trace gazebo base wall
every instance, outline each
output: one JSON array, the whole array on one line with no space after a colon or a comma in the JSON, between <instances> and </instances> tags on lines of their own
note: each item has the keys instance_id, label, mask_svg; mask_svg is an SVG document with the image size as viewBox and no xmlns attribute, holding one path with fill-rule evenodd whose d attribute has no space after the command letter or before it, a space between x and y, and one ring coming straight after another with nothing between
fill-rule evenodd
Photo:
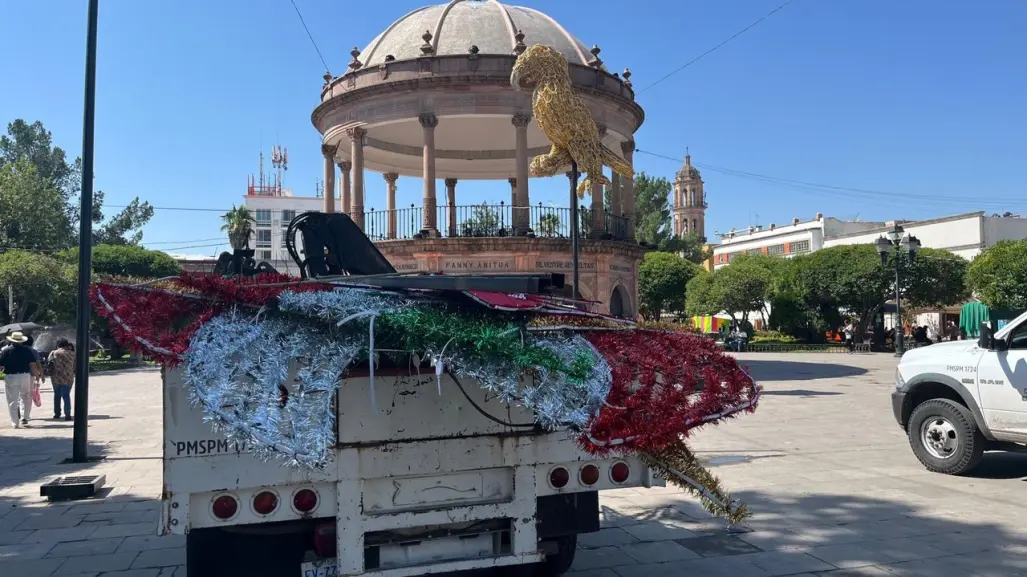
<instances>
[{"instance_id":1,"label":"gazebo base wall","mask_svg":"<svg viewBox=\"0 0 1027 577\"><path fill-rule=\"evenodd\" d=\"M562 238L514 237L492 238L434 238L379 241L375 245L399 272L439 272L457 274L480 273L547 272L565 274L570 284L572 272L571 240ZM627 242L582 239L579 244L579 272L581 284L579 291L584 299L598 301L600 312L633 318L638 314L637 279L638 266L646 250L639 246Z\"/></svg>"}]
</instances>

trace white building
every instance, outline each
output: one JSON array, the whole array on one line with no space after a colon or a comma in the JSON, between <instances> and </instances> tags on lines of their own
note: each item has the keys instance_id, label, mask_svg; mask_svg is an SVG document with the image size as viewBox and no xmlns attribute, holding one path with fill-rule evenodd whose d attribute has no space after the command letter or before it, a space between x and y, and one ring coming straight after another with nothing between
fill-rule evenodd
<instances>
[{"instance_id":1,"label":"white building","mask_svg":"<svg viewBox=\"0 0 1027 577\"><path fill-rule=\"evenodd\" d=\"M1018 240L1027 238L1027 218L1016 215L998 216L985 216L984 211L976 212L919 221L898 221L880 224L874 228L861 231L853 231L834 235L824 240L823 247L844 245L873 243L878 237L885 235L894 223L901 225L907 234L917 237L923 247L947 250L968 260L972 260L983 250L1002 240Z\"/></svg>"},{"instance_id":2,"label":"white building","mask_svg":"<svg viewBox=\"0 0 1027 577\"><path fill-rule=\"evenodd\" d=\"M292 263L285 246L285 233L290 222L298 214L309 211L320 211L323 207L323 199L318 197L305 197L293 196L292 190L284 188L276 188L272 193L256 190L260 187L251 187L244 199L244 206L250 210L255 220L255 236L250 246L256 250L254 258L258 261L268 261L277 267L280 261Z\"/></svg>"},{"instance_id":3,"label":"white building","mask_svg":"<svg viewBox=\"0 0 1027 577\"><path fill-rule=\"evenodd\" d=\"M844 221L817 213L816 217L809 221L801 221L796 217L791 224L779 226L772 224L765 228L757 226L739 231L733 230L720 236L720 244L714 247L713 264L715 269L725 266L740 254L763 254L788 257L812 252L827 246L828 239L845 235L865 233L886 226L881 222Z\"/></svg>"}]
</instances>

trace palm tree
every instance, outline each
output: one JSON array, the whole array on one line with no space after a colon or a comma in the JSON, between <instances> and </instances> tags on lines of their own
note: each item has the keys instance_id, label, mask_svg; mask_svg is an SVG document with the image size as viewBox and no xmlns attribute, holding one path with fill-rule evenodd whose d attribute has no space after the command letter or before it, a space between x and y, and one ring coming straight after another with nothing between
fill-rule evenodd
<instances>
[{"instance_id":1,"label":"palm tree","mask_svg":"<svg viewBox=\"0 0 1027 577\"><path fill-rule=\"evenodd\" d=\"M223 224L220 230L227 231L230 243L233 249L238 250L248 249L251 235L253 234L253 224L255 221L249 209L244 206L236 207L234 204L231 210L222 215Z\"/></svg>"}]
</instances>

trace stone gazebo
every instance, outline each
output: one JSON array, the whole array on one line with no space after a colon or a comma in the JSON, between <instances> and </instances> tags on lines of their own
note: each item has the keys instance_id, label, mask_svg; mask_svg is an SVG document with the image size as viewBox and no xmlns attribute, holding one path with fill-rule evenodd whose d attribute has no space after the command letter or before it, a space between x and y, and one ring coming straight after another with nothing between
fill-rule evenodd
<instances>
[{"instance_id":1,"label":"stone gazebo","mask_svg":"<svg viewBox=\"0 0 1027 577\"><path fill-rule=\"evenodd\" d=\"M335 207L333 195L325 194L324 212L347 211L399 271L488 272L562 272L571 277L570 209L531 205L528 166L533 157L549 151L549 143L531 118L531 91L512 89L509 76L516 57L533 43L552 45L568 59L574 85L598 124L605 143L631 163L635 144L633 138L645 115L636 103L628 69L620 75L607 71L596 45L589 49L550 17L533 9L502 4L496 0L453 0L446 4L419 8L396 21L361 50L354 47L348 69L340 78L326 75L320 103L311 120L322 136L325 190L334 190L337 166L341 172L341 207ZM632 317L637 313L637 267L644 251L634 240L634 184L613 174L606 207L602 186L593 186L591 200L582 201L580 221L580 294L600 302L602 311ZM506 180L511 188L510 202L490 206L458 203L457 188L460 180ZM385 210L368 211L364 188L366 170L379 172L388 184ZM396 185L399 175L423 179L422 206L396 207ZM444 179L444 198L436 184Z\"/></svg>"}]
</instances>

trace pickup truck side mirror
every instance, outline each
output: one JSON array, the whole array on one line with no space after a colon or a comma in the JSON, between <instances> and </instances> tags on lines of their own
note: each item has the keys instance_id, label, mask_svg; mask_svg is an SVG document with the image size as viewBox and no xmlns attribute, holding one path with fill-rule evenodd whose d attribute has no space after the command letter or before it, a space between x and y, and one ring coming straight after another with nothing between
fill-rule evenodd
<instances>
[{"instance_id":1,"label":"pickup truck side mirror","mask_svg":"<svg viewBox=\"0 0 1027 577\"><path fill-rule=\"evenodd\" d=\"M982 321L980 327L980 334L978 342L979 347L986 350L993 350L1002 351L1007 349L1007 344L1005 340L1000 339L996 340L993 333L992 327L990 322Z\"/></svg>"}]
</instances>

